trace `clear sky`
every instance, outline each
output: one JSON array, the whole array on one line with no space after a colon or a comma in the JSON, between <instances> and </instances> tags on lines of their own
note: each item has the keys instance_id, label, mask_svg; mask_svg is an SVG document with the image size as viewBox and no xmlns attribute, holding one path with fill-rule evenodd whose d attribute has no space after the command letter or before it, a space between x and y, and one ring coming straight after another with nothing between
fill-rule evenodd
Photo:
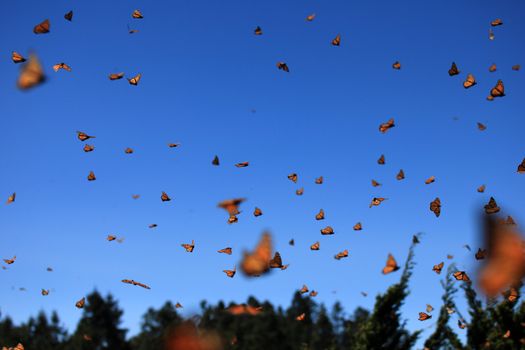
<instances>
[{"instance_id":1,"label":"clear sky","mask_svg":"<svg viewBox=\"0 0 525 350\"><path fill-rule=\"evenodd\" d=\"M114 294L124 309L124 325L134 334L146 309L169 300L182 302L186 316L198 310L200 300L244 302L250 294L287 307L294 291L304 284L320 292L316 300L330 305L339 299L349 313L357 306L373 307L374 296L399 279L400 271L384 277L380 272L390 251L402 263L414 232L425 232L416 252L417 265L403 314L411 329L428 328L434 323L416 321L427 302L439 308L442 290L431 268L452 253L459 268L474 272L475 258L462 245L478 248L476 210L492 196L519 223L524 221L525 176L515 172L525 154L524 73L510 70L515 63L525 65L524 1L274 1L182 1L29 1L10 1L3 5L0 80L0 157L3 167L0 177L2 202L16 190L16 203L0 206L0 258L18 257L15 263L0 272L0 309L19 322L41 310L57 310L71 331L82 312L73 303L94 289ZM260 279L227 278L221 270L234 268L244 249L252 248L266 228L272 232L287 268ZM11 52L37 52L46 70L48 82L26 93L15 88L19 69L10 59ZM227 213L216 206L220 200L246 196L238 224L227 225ZM95 152L84 153L75 133L78 129L94 136ZM485 98L499 78L505 82L506 96L488 103ZM138 87L124 81L108 81L108 74L122 71L129 77L143 73ZM32 27L49 17L52 32L34 36ZM429 210L429 202L439 195L443 211L438 219ZM466 91L461 85L468 72L474 74L479 84ZM491 21L499 16L505 24L494 29L495 41L487 39ZM119 282L126 277L151 285L150 291ZM395 117L396 127L381 135L378 125ZM52 65L61 61L71 65L72 72L53 72ZM381 206L370 209L368 205L374 195L389 198ZM123 244L105 241L108 233L126 238ZM195 251L189 255L179 244L196 241ZM319 229L330 224L337 233L321 237ZM350 257L336 262L333 255L348 248ZM450 78L447 73L454 60L461 74ZM228 245L235 249L232 256L215 253ZM287 62L290 74L276 69L277 61ZM323 207L326 221L317 223L314 216ZM329 43L339 32L342 46L336 48ZM161 190L172 196L172 202L160 202ZM286 178L292 171L300 176L296 185ZM394 177L402 167L407 179L398 182ZM145 19L131 19L134 9L140 9ZM73 22L64 21L63 14L74 9ZM321 250L313 253L308 246L320 240ZM251 213L256 205L265 213L256 219ZM222 160L219 168L210 165L215 154ZM351 227L360 220L364 230L355 233ZM91 183L85 178L92 169L98 178ZM437 182L426 186L423 181L433 174ZM248 168L235 168L234 163L250 161ZM321 174L326 182L319 187L313 180ZM47 297L40 296L40 288L52 289ZM256 26L262 26L263 36L253 35ZM477 130L476 121L488 126L484 132ZM401 70L391 69L395 60L402 62ZM167 148L169 142L181 142L180 148ZM314 22L304 20L310 13L317 13ZM475 191L483 183L487 189L483 195ZM489 74L488 67L495 62L498 70ZM304 196L294 195L297 188L304 187ZM126 25L140 32L129 36ZM133 147L135 154L124 154L125 147ZM386 165L375 162L384 153ZM371 178L383 184L373 189ZM287 244L294 237L295 248Z\"/></svg>"}]
</instances>

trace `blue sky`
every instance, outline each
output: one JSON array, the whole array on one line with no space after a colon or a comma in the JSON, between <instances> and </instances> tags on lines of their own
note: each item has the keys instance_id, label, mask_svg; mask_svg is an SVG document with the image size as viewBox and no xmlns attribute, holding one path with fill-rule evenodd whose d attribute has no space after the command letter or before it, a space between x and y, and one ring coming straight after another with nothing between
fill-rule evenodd
<instances>
[{"instance_id":1,"label":"blue sky","mask_svg":"<svg viewBox=\"0 0 525 350\"><path fill-rule=\"evenodd\" d=\"M44 2L33 0L6 4L3 9L1 59L0 155L3 165L0 193L5 199L16 190L16 203L0 207L1 258L19 257L7 271L0 271L0 308L19 322L41 310L57 310L71 331L82 313L73 304L94 289L114 294L125 310L124 326L136 333L142 312L167 300L180 301L187 316L197 311L200 300L244 302L250 294L287 307L293 292L304 284L320 292L316 300L330 305L339 299L349 313L357 306L373 307L374 296L399 279L399 272L384 277L380 272L390 251L402 263L413 233L424 232L409 296L403 311L411 329L431 327L416 320L427 302L439 308L442 290L431 268L452 253L457 266L474 272L475 260L462 246L466 244L477 250L476 209L491 196L519 223L525 221L522 198L525 193L525 177L515 170L525 155L523 111L525 107L523 73L510 70L512 65L525 63L523 2L515 1L397 1L185 1L68 1ZM237 264L243 249L252 248L266 228L274 234L276 248L290 268L260 279L226 278L222 271ZM38 54L49 78L47 83L27 93L15 89L19 68L10 61L11 50L27 55L32 50ZM227 213L215 206L220 200L246 196L238 224L226 225ZM75 133L78 129L94 136L95 152L84 153ZM507 96L489 103L485 98L498 79L504 80ZM139 86L130 86L125 80L109 81L106 75L122 71L129 77L143 73ZM34 36L32 27L49 17L52 33ZM438 219L428 209L429 202L439 195L443 212ZM495 41L487 40L491 20L502 17L504 25L495 29ZM479 84L466 91L461 85L468 72L474 74ZM126 277L151 285L151 291L120 283ZM394 117L397 125L386 134L379 133L378 125ZM74 71L53 73L51 66L61 61L70 65ZM379 207L367 208L374 195L390 198ZM462 74L450 78L446 72L455 60ZM320 236L319 229L330 224L336 232L334 236ZM123 244L105 241L109 233L126 238ZM179 244L196 241L195 251L189 255ZM350 257L336 262L333 255L348 248ZM232 257L215 253L228 245L235 249ZM316 222L314 216L321 207L326 211L325 222ZM276 62L285 60L291 73L278 71ZM145 18L133 21L130 14L140 8ZM332 47L329 41L341 33L341 47ZM322 250L313 252L307 247L319 239ZM394 177L402 167L407 178L399 183ZM160 202L161 190L172 196L172 202ZM292 171L300 177L296 185L286 178ZM251 213L257 205L265 214L255 219ZM64 21L63 14L73 9L73 22ZM98 177L93 183L85 180L91 169ZM233 164L249 160L250 167L239 169ZM213 168L211 161L217 153L222 165ZM375 163L382 153L387 158L384 167ZM360 220L364 229L356 233L351 227ZM431 186L423 183L432 174L438 179ZM403 66L398 72L390 67L397 59ZM476 129L478 120L488 127L483 133ZM256 37L252 31L259 25L265 34ZM320 174L326 179L322 186L313 183ZM52 289L48 297L40 296L40 288ZM484 195L475 191L480 184L488 186ZM180 148L167 148L168 142L181 142ZM317 15L313 23L304 20L311 12ZM304 187L304 196L294 195L297 188ZM487 72L492 63L497 63L497 72ZM128 35L127 24L140 33ZM133 147L135 154L124 154L125 147ZM384 185L373 189L371 179ZM295 248L287 244L294 237Z\"/></svg>"}]
</instances>

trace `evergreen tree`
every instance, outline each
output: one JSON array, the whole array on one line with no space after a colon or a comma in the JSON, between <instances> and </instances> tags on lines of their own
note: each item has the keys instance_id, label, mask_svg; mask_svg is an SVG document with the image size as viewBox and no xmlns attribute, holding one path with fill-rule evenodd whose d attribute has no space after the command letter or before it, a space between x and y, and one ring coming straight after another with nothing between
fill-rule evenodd
<instances>
[{"instance_id":1,"label":"evergreen tree","mask_svg":"<svg viewBox=\"0 0 525 350\"><path fill-rule=\"evenodd\" d=\"M324 305L321 305L318 312L316 322L314 328L314 332L312 336L312 342L311 349L320 350L329 350L336 349L336 340L332 323L329 317L326 309Z\"/></svg>"}]
</instances>

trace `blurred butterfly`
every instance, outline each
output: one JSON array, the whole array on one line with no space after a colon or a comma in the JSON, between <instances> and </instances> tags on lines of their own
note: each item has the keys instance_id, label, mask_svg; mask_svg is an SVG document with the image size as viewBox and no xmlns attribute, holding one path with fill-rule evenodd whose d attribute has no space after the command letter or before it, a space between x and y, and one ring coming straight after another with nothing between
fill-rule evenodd
<instances>
[{"instance_id":1,"label":"blurred butterfly","mask_svg":"<svg viewBox=\"0 0 525 350\"><path fill-rule=\"evenodd\" d=\"M498 18L499 19L496 19L491 22L491 26L493 27L502 25L503 24L502 20Z\"/></svg>"},{"instance_id":2,"label":"blurred butterfly","mask_svg":"<svg viewBox=\"0 0 525 350\"><path fill-rule=\"evenodd\" d=\"M241 168L249 166L249 162L239 162L241 163L236 163L235 166L239 168Z\"/></svg>"},{"instance_id":3,"label":"blurred butterfly","mask_svg":"<svg viewBox=\"0 0 525 350\"><path fill-rule=\"evenodd\" d=\"M139 32L139 30L133 29L131 29L129 25L127 25L128 33L130 34L134 34Z\"/></svg>"},{"instance_id":4,"label":"blurred butterfly","mask_svg":"<svg viewBox=\"0 0 525 350\"><path fill-rule=\"evenodd\" d=\"M317 221L318 220L324 220L325 216L325 214L323 209L320 209L318 213L317 213L315 217Z\"/></svg>"},{"instance_id":5,"label":"blurred butterfly","mask_svg":"<svg viewBox=\"0 0 525 350\"><path fill-rule=\"evenodd\" d=\"M270 261L272 257L272 242L271 237L269 233L264 233L261 238L261 239L253 252L249 253L244 252L244 255L240 265L242 272L249 276L259 276L264 273L268 272L270 268Z\"/></svg>"},{"instance_id":6,"label":"blurred butterfly","mask_svg":"<svg viewBox=\"0 0 525 350\"><path fill-rule=\"evenodd\" d=\"M292 246L296 245L295 244L295 242L293 238L289 241L289 245Z\"/></svg>"},{"instance_id":7,"label":"blurred butterfly","mask_svg":"<svg viewBox=\"0 0 525 350\"><path fill-rule=\"evenodd\" d=\"M217 207L224 209L231 215L236 215L240 213L239 209L239 205L245 201L247 199L243 198L235 198L233 199L225 200L219 203Z\"/></svg>"},{"instance_id":8,"label":"blurred butterfly","mask_svg":"<svg viewBox=\"0 0 525 350\"><path fill-rule=\"evenodd\" d=\"M518 173L523 174L525 173L525 157L519 165L518 164L517 171Z\"/></svg>"},{"instance_id":9,"label":"blurred butterfly","mask_svg":"<svg viewBox=\"0 0 525 350\"><path fill-rule=\"evenodd\" d=\"M439 217L441 212L441 203L439 197L436 197L430 204L429 209L430 207L430 211L431 211L436 215L434 216Z\"/></svg>"},{"instance_id":10,"label":"blurred butterfly","mask_svg":"<svg viewBox=\"0 0 525 350\"><path fill-rule=\"evenodd\" d=\"M26 59L20 54L14 51L12 53L12 60L15 64L20 63L22 63L26 61Z\"/></svg>"},{"instance_id":11,"label":"blurred butterfly","mask_svg":"<svg viewBox=\"0 0 525 350\"><path fill-rule=\"evenodd\" d=\"M453 277L457 280L461 281L470 282L470 278L468 276L465 271L457 271L453 273Z\"/></svg>"},{"instance_id":12,"label":"blurred butterfly","mask_svg":"<svg viewBox=\"0 0 525 350\"><path fill-rule=\"evenodd\" d=\"M505 338L505 339L510 337L511 333L510 330L508 330L503 334L503 338Z\"/></svg>"},{"instance_id":13,"label":"blurred butterfly","mask_svg":"<svg viewBox=\"0 0 525 350\"><path fill-rule=\"evenodd\" d=\"M289 68L285 62L279 62L276 64L278 69L281 70L286 71L284 72L289 72Z\"/></svg>"},{"instance_id":14,"label":"blurred butterfly","mask_svg":"<svg viewBox=\"0 0 525 350\"><path fill-rule=\"evenodd\" d=\"M458 327L461 329L465 329L466 327L466 323L465 323L458 319Z\"/></svg>"},{"instance_id":15,"label":"blurred butterfly","mask_svg":"<svg viewBox=\"0 0 525 350\"><path fill-rule=\"evenodd\" d=\"M484 207L486 215L487 214L494 214L499 212L500 210L500 208L498 207L496 202L494 198L492 197L490 197L489 201Z\"/></svg>"},{"instance_id":16,"label":"blurred butterfly","mask_svg":"<svg viewBox=\"0 0 525 350\"><path fill-rule=\"evenodd\" d=\"M12 193L8 198L6 204L10 204L14 202L15 202L16 196L16 192Z\"/></svg>"},{"instance_id":17,"label":"blurred butterfly","mask_svg":"<svg viewBox=\"0 0 525 350\"><path fill-rule=\"evenodd\" d=\"M70 66L63 62L53 65L53 69L56 73L57 72L61 69L71 72L71 70L72 70Z\"/></svg>"},{"instance_id":18,"label":"blurred butterfly","mask_svg":"<svg viewBox=\"0 0 525 350\"><path fill-rule=\"evenodd\" d=\"M54 270L50 267L47 267L46 270L47 272L51 272Z\"/></svg>"},{"instance_id":19,"label":"blurred butterfly","mask_svg":"<svg viewBox=\"0 0 525 350\"><path fill-rule=\"evenodd\" d=\"M385 274L385 275L393 272L399 270L400 267L398 266L396 261L392 254L388 254L387 263L386 261L386 266L382 269L382 273Z\"/></svg>"},{"instance_id":20,"label":"blurred butterfly","mask_svg":"<svg viewBox=\"0 0 525 350\"><path fill-rule=\"evenodd\" d=\"M147 285L133 280L127 279L123 279L122 282L127 284L131 284L132 285L141 287L147 289L152 289Z\"/></svg>"},{"instance_id":21,"label":"blurred butterfly","mask_svg":"<svg viewBox=\"0 0 525 350\"><path fill-rule=\"evenodd\" d=\"M316 297L318 294L318 292L313 290L309 293L310 298L311 297Z\"/></svg>"},{"instance_id":22,"label":"blurred butterfly","mask_svg":"<svg viewBox=\"0 0 525 350\"><path fill-rule=\"evenodd\" d=\"M223 253L229 255L233 254L232 253L232 249L231 247L227 247L217 251L219 253Z\"/></svg>"},{"instance_id":23,"label":"blurred butterfly","mask_svg":"<svg viewBox=\"0 0 525 350\"><path fill-rule=\"evenodd\" d=\"M377 187L381 186L381 184L375 180L373 179L372 178L371 183L373 187Z\"/></svg>"},{"instance_id":24,"label":"blurred butterfly","mask_svg":"<svg viewBox=\"0 0 525 350\"><path fill-rule=\"evenodd\" d=\"M438 274L440 274L444 266L444 262L442 262L438 264L433 266L432 270Z\"/></svg>"},{"instance_id":25,"label":"blurred butterfly","mask_svg":"<svg viewBox=\"0 0 525 350\"><path fill-rule=\"evenodd\" d=\"M392 66L393 69L399 70L401 69L401 65L399 61L397 61L393 63Z\"/></svg>"},{"instance_id":26,"label":"blurred butterfly","mask_svg":"<svg viewBox=\"0 0 525 350\"><path fill-rule=\"evenodd\" d=\"M503 80L498 80L498 81L495 87L491 89L490 94L493 98L506 96L505 95L504 90L504 85L502 81Z\"/></svg>"},{"instance_id":27,"label":"blurred butterfly","mask_svg":"<svg viewBox=\"0 0 525 350\"><path fill-rule=\"evenodd\" d=\"M361 222L356 223L353 227L353 230L358 231L362 230L362 226Z\"/></svg>"},{"instance_id":28,"label":"blurred butterfly","mask_svg":"<svg viewBox=\"0 0 525 350\"><path fill-rule=\"evenodd\" d=\"M261 35L263 34L262 29L258 26L257 26L254 31L254 34L257 35Z\"/></svg>"},{"instance_id":29,"label":"blurred butterfly","mask_svg":"<svg viewBox=\"0 0 525 350\"><path fill-rule=\"evenodd\" d=\"M181 308L183 308L182 303L181 305L178 301L175 306L176 309Z\"/></svg>"},{"instance_id":30,"label":"blurred butterfly","mask_svg":"<svg viewBox=\"0 0 525 350\"><path fill-rule=\"evenodd\" d=\"M287 178L295 183L297 182L298 178L297 174L296 173L292 173L288 175Z\"/></svg>"},{"instance_id":31,"label":"blurred butterfly","mask_svg":"<svg viewBox=\"0 0 525 350\"><path fill-rule=\"evenodd\" d=\"M235 276L236 272L236 268L235 266L233 270L223 270L223 271L226 275L227 277L232 278Z\"/></svg>"},{"instance_id":32,"label":"blurred butterfly","mask_svg":"<svg viewBox=\"0 0 525 350\"><path fill-rule=\"evenodd\" d=\"M128 147L128 148L125 149L125 153L127 154L131 154L135 152L134 151L133 149Z\"/></svg>"},{"instance_id":33,"label":"blurred butterfly","mask_svg":"<svg viewBox=\"0 0 525 350\"><path fill-rule=\"evenodd\" d=\"M463 247L469 251L471 251L471 247L467 244L463 245Z\"/></svg>"},{"instance_id":34,"label":"blurred butterfly","mask_svg":"<svg viewBox=\"0 0 525 350\"><path fill-rule=\"evenodd\" d=\"M171 201L171 199L166 192L162 191L161 196L161 201L164 202Z\"/></svg>"},{"instance_id":35,"label":"blurred butterfly","mask_svg":"<svg viewBox=\"0 0 525 350\"><path fill-rule=\"evenodd\" d=\"M477 122L477 126L480 131L482 131L486 130L487 127L483 124L479 122Z\"/></svg>"},{"instance_id":36,"label":"blurred butterfly","mask_svg":"<svg viewBox=\"0 0 525 350\"><path fill-rule=\"evenodd\" d=\"M309 15L306 17L306 20L310 22L314 20L316 16L316 14L314 13Z\"/></svg>"},{"instance_id":37,"label":"blurred butterfly","mask_svg":"<svg viewBox=\"0 0 525 350\"><path fill-rule=\"evenodd\" d=\"M419 315L418 320L420 321L424 321L432 318L432 316L424 312L419 312Z\"/></svg>"},{"instance_id":38,"label":"blurred butterfly","mask_svg":"<svg viewBox=\"0 0 525 350\"><path fill-rule=\"evenodd\" d=\"M448 71L449 76L451 76L458 75L460 72L457 67L456 63L454 62L453 61L451 67Z\"/></svg>"},{"instance_id":39,"label":"blurred butterfly","mask_svg":"<svg viewBox=\"0 0 525 350\"><path fill-rule=\"evenodd\" d=\"M494 40L495 38L494 32L490 29L489 30L489 40Z\"/></svg>"},{"instance_id":40,"label":"blurred butterfly","mask_svg":"<svg viewBox=\"0 0 525 350\"><path fill-rule=\"evenodd\" d=\"M477 84L477 83L474 76L473 75L469 73L467 76L466 80L463 83L464 88L466 89L470 88L475 85Z\"/></svg>"},{"instance_id":41,"label":"blurred butterfly","mask_svg":"<svg viewBox=\"0 0 525 350\"><path fill-rule=\"evenodd\" d=\"M49 290L43 289L41 289L41 295L43 296L45 296L49 295Z\"/></svg>"},{"instance_id":42,"label":"blurred butterfly","mask_svg":"<svg viewBox=\"0 0 525 350\"><path fill-rule=\"evenodd\" d=\"M428 304L426 304L426 311L427 313L431 313L434 309L432 305Z\"/></svg>"},{"instance_id":43,"label":"blurred butterfly","mask_svg":"<svg viewBox=\"0 0 525 350\"><path fill-rule=\"evenodd\" d=\"M348 257L348 250L345 249L344 251L338 253L333 257L337 260L341 260L340 259Z\"/></svg>"},{"instance_id":44,"label":"blurred butterfly","mask_svg":"<svg viewBox=\"0 0 525 350\"><path fill-rule=\"evenodd\" d=\"M137 9L138 10L134 10L134 12L132 14L132 18L137 19L142 19L144 18L141 12Z\"/></svg>"},{"instance_id":45,"label":"blurred butterfly","mask_svg":"<svg viewBox=\"0 0 525 350\"><path fill-rule=\"evenodd\" d=\"M114 235L108 235L106 239L108 240L106 241L112 241L116 240L117 237Z\"/></svg>"},{"instance_id":46,"label":"blurred butterfly","mask_svg":"<svg viewBox=\"0 0 525 350\"><path fill-rule=\"evenodd\" d=\"M89 175L88 173L87 179L88 181L92 181L96 180L96 177L93 171L90 171Z\"/></svg>"},{"instance_id":47,"label":"blurred butterfly","mask_svg":"<svg viewBox=\"0 0 525 350\"><path fill-rule=\"evenodd\" d=\"M378 164L383 165L385 164L385 155L384 157L383 153L377 161Z\"/></svg>"},{"instance_id":48,"label":"blurred butterfly","mask_svg":"<svg viewBox=\"0 0 525 350\"><path fill-rule=\"evenodd\" d=\"M310 246L310 249L313 250L319 250L320 248L320 243L318 242L316 242Z\"/></svg>"},{"instance_id":49,"label":"blurred butterfly","mask_svg":"<svg viewBox=\"0 0 525 350\"><path fill-rule=\"evenodd\" d=\"M478 247L478 251L475 254L475 259L477 260L481 260L485 259L487 250L479 248Z\"/></svg>"},{"instance_id":50,"label":"blurred butterfly","mask_svg":"<svg viewBox=\"0 0 525 350\"><path fill-rule=\"evenodd\" d=\"M489 72L494 72L498 69L497 68L496 64L492 64L489 68Z\"/></svg>"},{"instance_id":51,"label":"blurred butterfly","mask_svg":"<svg viewBox=\"0 0 525 350\"><path fill-rule=\"evenodd\" d=\"M403 170L401 169L396 176L397 181L398 180L402 180L405 179L405 175Z\"/></svg>"},{"instance_id":52,"label":"blurred butterfly","mask_svg":"<svg viewBox=\"0 0 525 350\"><path fill-rule=\"evenodd\" d=\"M16 256L12 257L14 258L8 259L3 259L4 262L9 265L13 264L16 260Z\"/></svg>"},{"instance_id":53,"label":"blurred butterfly","mask_svg":"<svg viewBox=\"0 0 525 350\"><path fill-rule=\"evenodd\" d=\"M256 217L263 215L263 213L261 209L257 207L255 207L253 215Z\"/></svg>"},{"instance_id":54,"label":"blurred butterfly","mask_svg":"<svg viewBox=\"0 0 525 350\"><path fill-rule=\"evenodd\" d=\"M510 302L513 303L517 301L519 297L518 289L511 287L510 289L502 293L505 298Z\"/></svg>"},{"instance_id":55,"label":"blurred butterfly","mask_svg":"<svg viewBox=\"0 0 525 350\"><path fill-rule=\"evenodd\" d=\"M323 184L324 178L323 180L323 176L321 176L315 179L315 184Z\"/></svg>"},{"instance_id":56,"label":"blurred butterfly","mask_svg":"<svg viewBox=\"0 0 525 350\"><path fill-rule=\"evenodd\" d=\"M132 85L137 86L141 78L141 73L138 73L137 75L131 78L129 78L127 79L130 85Z\"/></svg>"},{"instance_id":57,"label":"blurred butterfly","mask_svg":"<svg viewBox=\"0 0 525 350\"><path fill-rule=\"evenodd\" d=\"M486 186L484 185L482 185L477 188L477 192L481 193L485 193L484 192L486 188Z\"/></svg>"},{"instance_id":58,"label":"blurred butterfly","mask_svg":"<svg viewBox=\"0 0 525 350\"><path fill-rule=\"evenodd\" d=\"M334 231L332 227L330 226L326 226L326 227L320 230L322 235L330 235L334 234Z\"/></svg>"},{"instance_id":59,"label":"blurred butterfly","mask_svg":"<svg viewBox=\"0 0 525 350\"><path fill-rule=\"evenodd\" d=\"M385 200L387 200L387 198L378 197L374 197L371 202L369 206L369 208L372 208L372 206L378 206Z\"/></svg>"},{"instance_id":60,"label":"blurred butterfly","mask_svg":"<svg viewBox=\"0 0 525 350\"><path fill-rule=\"evenodd\" d=\"M77 138L82 142L92 138L97 138L94 136L90 136L83 132L79 131L77 131Z\"/></svg>"},{"instance_id":61,"label":"blurred butterfly","mask_svg":"<svg viewBox=\"0 0 525 350\"><path fill-rule=\"evenodd\" d=\"M455 310L454 309L450 307L446 307L446 310L449 315L453 314L454 312L455 314Z\"/></svg>"},{"instance_id":62,"label":"blurred butterfly","mask_svg":"<svg viewBox=\"0 0 525 350\"><path fill-rule=\"evenodd\" d=\"M181 143L168 143L168 147L171 148L175 148L181 145L179 144Z\"/></svg>"},{"instance_id":63,"label":"blurred butterfly","mask_svg":"<svg viewBox=\"0 0 525 350\"><path fill-rule=\"evenodd\" d=\"M83 298L76 302L75 305L77 308L82 309L84 307L85 303L85 297L83 297Z\"/></svg>"},{"instance_id":64,"label":"blurred butterfly","mask_svg":"<svg viewBox=\"0 0 525 350\"><path fill-rule=\"evenodd\" d=\"M34 87L44 82L46 78L39 60L36 55L31 54L28 61L22 65L20 73L17 82L18 88L22 90L26 90Z\"/></svg>"},{"instance_id":65,"label":"blurred butterfly","mask_svg":"<svg viewBox=\"0 0 525 350\"><path fill-rule=\"evenodd\" d=\"M39 24L38 24L33 28L33 32L36 34L40 34L49 33L50 29L50 21L47 19L45 20Z\"/></svg>"},{"instance_id":66,"label":"blurred butterfly","mask_svg":"<svg viewBox=\"0 0 525 350\"><path fill-rule=\"evenodd\" d=\"M335 46L340 46L341 38L340 34L338 34L331 42L332 45Z\"/></svg>"},{"instance_id":67,"label":"blurred butterfly","mask_svg":"<svg viewBox=\"0 0 525 350\"><path fill-rule=\"evenodd\" d=\"M230 215L227 222L228 224L232 224L238 222L238 219L236 215Z\"/></svg>"},{"instance_id":68,"label":"blurred butterfly","mask_svg":"<svg viewBox=\"0 0 525 350\"><path fill-rule=\"evenodd\" d=\"M304 194L304 188L301 188L296 190L296 195L301 196Z\"/></svg>"},{"instance_id":69,"label":"blurred butterfly","mask_svg":"<svg viewBox=\"0 0 525 350\"><path fill-rule=\"evenodd\" d=\"M72 21L73 16L73 12L72 10L68 12L64 15L64 18L69 21Z\"/></svg>"},{"instance_id":70,"label":"blurred butterfly","mask_svg":"<svg viewBox=\"0 0 525 350\"><path fill-rule=\"evenodd\" d=\"M91 152L93 151L95 147L92 145L86 144L83 148L84 152L89 153L87 152Z\"/></svg>"},{"instance_id":71,"label":"blurred butterfly","mask_svg":"<svg viewBox=\"0 0 525 350\"><path fill-rule=\"evenodd\" d=\"M193 252L195 246L194 241L193 239L191 243L192 244L186 244L184 243L180 245L186 250L186 252L192 253L190 252Z\"/></svg>"},{"instance_id":72,"label":"blurred butterfly","mask_svg":"<svg viewBox=\"0 0 525 350\"><path fill-rule=\"evenodd\" d=\"M220 164L219 159L217 155L215 155L214 159L212 161L212 165L217 166L221 165Z\"/></svg>"},{"instance_id":73,"label":"blurred butterfly","mask_svg":"<svg viewBox=\"0 0 525 350\"><path fill-rule=\"evenodd\" d=\"M307 314L303 313L298 316L296 318L297 321L304 321L306 316L306 315Z\"/></svg>"},{"instance_id":74,"label":"blurred butterfly","mask_svg":"<svg viewBox=\"0 0 525 350\"><path fill-rule=\"evenodd\" d=\"M281 268L283 267L281 255L280 256L279 252L275 252L274 257L270 260L269 264L270 268Z\"/></svg>"},{"instance_id":75,"label":"blurred butterfly","mask_svg":"<svg viewBox=\"0 0 525 350\"><path fill-rule=\"evenodd\" d=\"M367 297L368 295L369 294L365 292L361 292L361 294L363 297Z\"/></svg>"},{"instance_id":76,"label":"blurred butterfly","mask_svg":"<svg viewBox=\"0 0 525 350\"><path fill-rule=\"evenodd\" d=\"M430 176L429 178L425 180L425 184L427 184L427 185L432 183L435 182L435 176Z\"/></svg>"},{"instance_id":77,"label":"blurred butterfly","mask_svg":"<svg viewBox=\"0 0 525 350\"><path fill-rule=\"evenodd\" d=\"M109 80L118 80L123 78L124 77L124 73L122 72L118 73L113 73L109 74Z\"/></svg>"},{"instance_id":78,"label":"blurred butterfly","mask_svg":"<svg viewBox=\"0 0 525 350\"><path fill-rule=\"evenodd\" d=\"M518 63L517 65L512 66L512 70L517 71L519 71L521 67Z\"/></svg>"},{"instance_id":79,"label":"blurred butterfly","mask_svg":"<svg viewBox=\"0 0 525 350\"><path fill-rule=\"evenodd\" d=\"M452 259L454 258L453 255L447 254L447 259L451 260Z\"/></svg>"},{"instance_id":80,"label":"blurred butterfly","mask_svg":"<svg viewBox=\"0 0 525 350\"><path fill-rule=\"evenodd\" d=\"M395 127L395 123L393 118L391 118L385 123L380 124L379 129L380 132L382 133L386 133L390 128Z\"/></svg>"},{"instance_id":81,"label":"blurred butterfly","mask_svg":"<svg viewBox=\"0 0 525 350\"><path fill-rule=\"evenodd\" d=\"M418 233L418 234L413 235L412 239L412 243L415 244L419 244L420 242L419 238L421 234L422 233Z\"/></svg>"},{"instance_id":82,"label":"blurred butterfly","mask_svg":"<svg viewBox=\"0 0 525 350\"><path fill-rule=\"evenodd\" d=\"M155 228L159 225L155 224L152 224L148 225L148 228L153 229L151 228Z\"/></svg>"},{"instance_id":83,"label":"blurred butterfly","mask_svg":"<svg viewBox=\"0 0 525 350\"><path fill-rule=\"evenodd\" d=\"M304 283L302 287L299 291L299 293L304 294L309 292L309 290L306 284L305 286Z\"/></svg>"}]
</instances>

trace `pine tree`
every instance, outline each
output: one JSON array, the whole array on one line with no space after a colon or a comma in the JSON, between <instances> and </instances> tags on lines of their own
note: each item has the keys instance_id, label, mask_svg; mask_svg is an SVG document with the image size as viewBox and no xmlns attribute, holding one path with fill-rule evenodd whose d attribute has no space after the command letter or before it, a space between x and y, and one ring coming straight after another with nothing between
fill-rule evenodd
<instances>
[{"instance_id":1,"label":"pine tree","mask_svg":"<svg viewBox=\"0 0 525 350\"><path fill-rule=\"evenodd\" d=\"M318 312L316 322L314 328L314 332L312 336L312 342L311 349L322 350L332 350L336 348L336 340L332 323L329 317L326 309L324 305L321 305Z\"/></svg>"}]
</instances>

